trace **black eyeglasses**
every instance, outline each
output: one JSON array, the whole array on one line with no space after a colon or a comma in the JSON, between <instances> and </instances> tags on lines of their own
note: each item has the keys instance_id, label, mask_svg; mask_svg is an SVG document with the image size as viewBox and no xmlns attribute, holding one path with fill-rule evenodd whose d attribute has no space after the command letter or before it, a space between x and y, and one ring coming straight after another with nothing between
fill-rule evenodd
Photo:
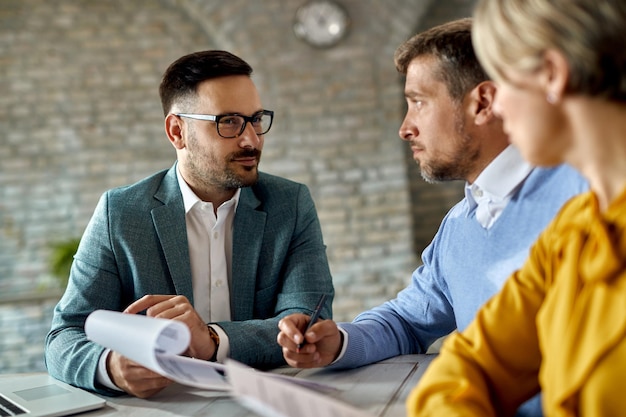
<instances>
[{"instance_id":1,"label":"black eyeglasses","mask_svg":"<svg viewBox=\"0 0 626 417\"><path fill-rule=\"evenodd\" d=\"M221 137L228 138L233 138L237 137L243 133L248 122L252 125L257 135L265 135L270 129L272 124L274 112L269 110L262 110L251 116L246 116L238 114L226 114L218 115L198 114L182 113L174 115L180 117L189 118L199 120L212 121L216 123L217 132Z\"/></svg>"}]
</instances>

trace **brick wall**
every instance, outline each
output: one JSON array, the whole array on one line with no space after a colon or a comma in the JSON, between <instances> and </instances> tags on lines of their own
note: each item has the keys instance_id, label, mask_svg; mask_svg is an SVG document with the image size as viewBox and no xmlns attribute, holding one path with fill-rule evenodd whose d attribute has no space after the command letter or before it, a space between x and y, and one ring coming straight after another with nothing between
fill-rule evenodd
<instances>
[{"instance_id":1,"label":"brick wall","mask_svg":"<svg viewBox=\"0 0 626 417\"><path fill-rule=\"evenodd\" d=\"M251 63L264 106L276 111L275 124L267 137L261 170L307 183L317 204L337 293L334 309L337 320L349 320L361 311L394 296L407 283L424 246L429 242L444 213L460 196L460 185L434 186L424 183L397 132L404 114L403 81L394 70L393 50L414 32L445 20L470 14L471 0L426 1L422 0L340 0L352 17L352 29L346 41L331 50L314 50L292 36L293 14L305 0L224 1L188 0L133 1L51 0L3 0L0 4L0 143L0 298L5 301L0 310L0 334L25 317L28 322L34 313L23 311L26 304L42 311L41 321L49 320L49 305L37 300L56 287L47 267L51 243L81 235L100 194L111 187L130 183L172 164L176 155L164 135L157 87L165 67L176 58L192 51L214 48L231 50ZM8 350L0 346L0 372L11 370ZM34 293L35 301L10 303L5 300ZM24 338L27 344L37 344L41 336ZM44 332L45 325L32 329L32 334Z\"/></svg>"},{"instance_id":2,"label":"brick wall","mask_svg":"<svg viewBox=\"0 0 626 417\"><path fill-rule=\"evenodd\" d=\"M44 371L43 350L44 339L50 327L50 319L56 300L44 297L35 297L23 299L14 299L9 303L0 303L0 373Z\"/></svg>"}]
</instances>

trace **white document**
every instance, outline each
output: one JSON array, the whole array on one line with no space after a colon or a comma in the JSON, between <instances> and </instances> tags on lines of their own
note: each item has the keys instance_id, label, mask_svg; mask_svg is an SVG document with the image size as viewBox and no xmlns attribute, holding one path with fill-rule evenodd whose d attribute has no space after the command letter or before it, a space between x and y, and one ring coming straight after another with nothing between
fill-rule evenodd
<instances>
[{"instance_id":1,"label":"white document","mask_svg":"<svg viewBox=\"0 0 626 417\"><path fill-rule=\"evenodd\" d=\"M229 390L231 387L223 376L224 365L218 363L180 356L188 347L190 340L190 332L187 326L182 322L105 310L96 310L89 315L85 324L85 331L88 338L94 342L113 350L153 371L181 384L211 390Z\"/></svg>"},{"instance_id":2,"label":"white document","mask_svg":"<svg viewBox=\"0 0 626 417\"><path fill-rule=\"evenodd\" d=\"M370 413L347 404L317 391L308 389L304 386L299 384L293 384L291 380L285 378L275 378L275 375L259 372L254 369L232 360L228 360L226 364L226 371L232 387L232 392L244 406L266 417L318 417L322 416L329 417L374 417Z\"/></svg>"},{"instance_id":3,"label":"white document","mask_svg":"<svg viewBox=\"0 0 626 417\"><path fill-rule=\"evenodd\" d=\"M283 375L261 372L232 360L227 365L181 356L188 347L191 337L188 327L182 322L105 310L96 310L89 315L85 324L85 331L88 338L94 342L115 351L155 372L181 384L203 389L231 391L234 387L243 404L264 415L286 417L352 416L369 417L363 411L355 409L323 394L332 392L337 390L327 385ZM284 408L290 412L280 416L278 403L284 403ZM335 409L335 414L325 412L325 410ZM266 396L266 390L271 391L272 397ZM309 406L313 401L316 407ZM294 409L295 404L301 408Z\"/></svg>"}]
</instances>

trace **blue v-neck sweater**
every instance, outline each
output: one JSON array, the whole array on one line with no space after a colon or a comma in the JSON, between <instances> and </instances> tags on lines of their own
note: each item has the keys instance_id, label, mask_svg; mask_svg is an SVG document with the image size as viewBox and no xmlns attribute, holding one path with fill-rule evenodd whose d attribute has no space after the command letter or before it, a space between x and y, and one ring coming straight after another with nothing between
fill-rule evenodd
<instances>
[{"instance_id":1,"label":"blue v-neck sweater","mask_svg":"<svg viewBox=\"0 0 626 417\"><path fill-rule=\"evenodd\" d=\"M341 323L340 327L346 331L348 343L341 358L333 364L332 368L347 368L359 366L402 354L424 353L435 340L457 328L462 330L470 323L479 307L500 289L503 283L525 260L532 244L565 202L575 195L588 189L586 181L574 170L566 165L548 169L535 168L517 189L498 219L489 229L483 228L476 220L474 212L465 198L453 207L445 217L434 239L422 254L423 264L413 272L411 283L396 298L361 314L351 323Z\"/></svg>"}]
</instances>

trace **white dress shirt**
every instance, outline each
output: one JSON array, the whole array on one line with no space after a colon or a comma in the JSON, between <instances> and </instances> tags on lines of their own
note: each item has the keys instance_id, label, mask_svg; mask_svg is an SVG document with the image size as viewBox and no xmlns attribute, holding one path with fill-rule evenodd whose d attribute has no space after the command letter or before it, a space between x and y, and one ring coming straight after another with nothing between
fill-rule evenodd
<instances>
[{"instance_id":1,"label":"white dress shirt","mask_svg":"<svg viewBox=\"0 0 626 417\"><path fill-rule=\"evenodd\" d=\"M200 200L183 179L177 167L177 177L183 198L186 215L186 225L190 257L194 303L194 307L205 322L229 321L231 317L230 298L229 288L231 283L233 222L241 190L237 190L234 196L217 208L217 217L212 203ZM225 332L217 325L210 326L217 332L220 338L220 344L217 354L217 361L222 363L229 354L229 341Z\"/></svg>"},{"instance_id":2,"label":"white dress shirt","mask_svg":"<svg viewBox=\"0 0 626 417\"><path fill-rule=\"evenodd\" d=\"M191 267L194 302L194 307L205 322L229 321L231 317L230 300L229 292L232 258L232 225L240 193L239 188L233 197L217 208L217 216L212 202L204 202L197 197L183 179L177 169L177 176L182 194L186 215L186 225Z\"/></svg>"}]
</instances>

